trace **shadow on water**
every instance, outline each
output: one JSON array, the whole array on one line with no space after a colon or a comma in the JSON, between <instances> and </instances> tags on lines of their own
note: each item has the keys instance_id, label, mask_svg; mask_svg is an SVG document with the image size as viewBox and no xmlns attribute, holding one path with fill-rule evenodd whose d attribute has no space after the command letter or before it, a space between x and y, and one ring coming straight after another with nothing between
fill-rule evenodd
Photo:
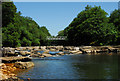
<instances>
[{"instance_id":1,"label":"shadow on water","mask_svg":"<svg viewBox=\"0 0 120 81\"><path fill-rule=\"evenodd\" d=\"M67 55L55 57L48 57L44 59L38 59L40 58L33 59L34 64L35 62L35 67L32 68L26 71L18 73L18 76L24 78L24 79L28 78L35 79L118 79L118 55L109 55L104 54L100 55Z\"/></svg>"},{"instance_id":2,"label":"shadow on water","mask_svg":"<svg viewBox=\"0 0 120 81\"><path fill-rule=\"evenodd\" d=\"M81 77L81 72L83 72L86 78L89 79L118 79L118 57L115 55L111 56L105 55L98 55L100 56L92 55L87 55L82 58L83 62L84 63L75 63L74 62L73 67L79 68L75 70L79 71L78 72L78 76L79 74ZM84 79L84 78L85 77L81 78Z\"/></svg>"}]
</instances>

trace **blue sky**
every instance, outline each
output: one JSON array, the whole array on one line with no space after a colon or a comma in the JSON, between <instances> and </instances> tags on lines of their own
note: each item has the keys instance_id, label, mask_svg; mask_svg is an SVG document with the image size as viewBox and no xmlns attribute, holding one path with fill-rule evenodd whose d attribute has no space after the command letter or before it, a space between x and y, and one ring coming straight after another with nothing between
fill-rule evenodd
<instances>
[{"instance_id":1,"label":"blue sky","mask_svg":"<svg viewBox=\"0 0 120 81\"><path fill-rule=\"evenodd\" d=\"M80 12L85 9L86 6L88 5L95 6L93 5L99 6L103 9L109 14L116 9L118 9L118 3L116 2L14 2L14 3L16 6L18 11L21 11L23 17L24 16L28 16L30 17L37 22L39 26L46 26L49 31L51 34L52 35L57 35L57 33L61 30L62 30L68 26L77 15Z\"/></svg>"}]
</instances>

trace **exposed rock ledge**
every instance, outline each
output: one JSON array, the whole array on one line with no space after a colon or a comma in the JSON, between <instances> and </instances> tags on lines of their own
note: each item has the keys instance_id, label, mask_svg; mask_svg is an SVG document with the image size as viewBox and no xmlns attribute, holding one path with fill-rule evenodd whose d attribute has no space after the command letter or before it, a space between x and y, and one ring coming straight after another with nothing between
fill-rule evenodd
<instances>
[{"instance_id":1,"label":"exposed rock ledge","mask_svg":"<svg viewBox=\"0 0 120 81\"><path fill-rule=\"evenodd\" d=\"M18 70L16 67L15 68L13 63L9 64L0 63L0 81L22 81L24 80L20 80L17 76L17 75L13 73L17 70Z\"/></svg>"},{"instance_id":2,"label":"exposed rock ledge","mask_svg":"<svg viewBox=\"0 0 120 81\"><path fill-rule=\"evenodd\" d=\"M28 57L0 57L0 60L2 60L2 63L10 63L20 61L24 62L29 61L30 61L32 60Z\"/></svg>"},{"instance_id":3,"label":"exposed rock ledge","mask_svg":"<svg viewBox=\"0 0 120 81\"><path fill-rule=\"evenodd\" d=\"M32 62L16 62L14 66L17 68L23 69L27 69L34 66L34 63Z\"/></svg>"},{"instance_id":4,"label":"exposed rock ledge","mask_svg":"<svg viewBox=\"0 0 120 81\"><path fill-rule=\"evenodd\" d=\"M23 69L27 69L34 66L34 63L32 62L17 62L13 63L0 63L0 81L24 81L20 79L17 77L16 71L21 71Z\"/></svg>"}]
</instances>

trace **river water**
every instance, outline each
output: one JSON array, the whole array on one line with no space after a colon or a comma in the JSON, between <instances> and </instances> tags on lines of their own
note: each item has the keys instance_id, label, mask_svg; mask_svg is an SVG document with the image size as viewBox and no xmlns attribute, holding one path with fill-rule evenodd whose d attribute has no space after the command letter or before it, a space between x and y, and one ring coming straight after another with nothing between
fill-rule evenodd
<instances>
[{"instance_id":1,"label":"river water","mask_svg":"<svg viewBox=\"0 0 120 81\"><path fill-rule=\"evenodd\" d=\"M78 55L68 55L52 57L48 57L43 59L37 58L33 59L32 61L34 62L35 66L27 70L22 71L18 73L18 76L24 79L30 78L33 79L118 79L118 75L119 71L118 69L119 59L119 55L114 54L112 55L104 54L96 55L80 54Z\"/></svg>"}]
</instances>

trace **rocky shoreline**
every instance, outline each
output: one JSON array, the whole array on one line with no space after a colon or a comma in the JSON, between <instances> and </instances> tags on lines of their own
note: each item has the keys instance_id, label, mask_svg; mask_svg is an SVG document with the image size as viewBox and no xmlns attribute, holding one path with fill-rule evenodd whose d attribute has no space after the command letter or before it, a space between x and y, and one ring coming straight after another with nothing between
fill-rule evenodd
<instances>
[{"instance_id":1,"label":"rocky shoreline","mask_svg":"<svg viewBox=\"0 0 120 81\"><path fill-rule=\"evenodd\" d=\"M10 78L10 81L15 81L13 80L20 81L24 81L22 80L17 77L17 73L15 72L19 72L23 70L23 69L27 69L34 66L34 63L32 62L17 62L13 63L0 63L0 81L7 81L5 80L9 81Z\"/></svg>"},{"instance_id":2,"label":"rocky shoreline","mask_svg":"<svg viewBox=\"0 0 120 81\"><path fill-rule=\"evenodd\" d=\"M11 64L0 63L0 81L6 81L11 79L11 81L17 80L18 81L23 81L21 80L20 80L14 72L19 69L15 67L13 63Z\"/></svg>"},{"instance_id":3,"label":"rocky shoreline","mask_svg":"<svg viewBox=\"0 0 120 81\"><path fill-rule=\"evenodd\" d=\"M78 47L72 46L42 46L26 47L20 47L16 48L4 47L2 49L3 57L8 56L6 57L15 56L21 56L36 57L41 57L39 58L47 57L51 57L53 55L57 54L57 55L72 54L82 54L93 53L97 53L108 52L108 53L112 52L116 53L120 52L120 45L116 45L118 46L82 46Z\"/></svg>"},{"instance_id":4,"label":"rocky shoreline","mask_svg":"<svg viewBox=\"0 0 120 81\"><path fill-rule=\"evenodd\" d=\"M18 78L17 79L17 74L13 73L17 70L23 69L27 69L34 66L34 63L30 61L32 61L31 57L37 57L42 58L47 57L51 57L55 55L59 55L72 54L91 54L89 55L93 54L108 53L120 53L120 45L116 45L118 46L82 46L78 47L72 46L42 46L26 47L20 47L14 48L8 47L4 47L0 50L2 50L2 57L0 57L0 59L2 63L0 63L0 77L1 75L0 80L6 81L4 80L10 80L8 79L12 80L23 81Z\"/></svg>"},{"instance_id":5,"label":"rocky shoreline","mask_svg":"<svg viewBox=\"0 0 120 81\"><path fill-rule=\"evenodd\" d=\"M17 57L14 56L10 57L0 57L0 59L2 63L0 63L0 81L24 81L20 79L17 77L17 75L16 71L19 72L17 71L22 71L23 69L27 69L33 67L34 65L33 61L32 63L31 60L31 59L27 57Z\"/></svg>"}]
</instances>

